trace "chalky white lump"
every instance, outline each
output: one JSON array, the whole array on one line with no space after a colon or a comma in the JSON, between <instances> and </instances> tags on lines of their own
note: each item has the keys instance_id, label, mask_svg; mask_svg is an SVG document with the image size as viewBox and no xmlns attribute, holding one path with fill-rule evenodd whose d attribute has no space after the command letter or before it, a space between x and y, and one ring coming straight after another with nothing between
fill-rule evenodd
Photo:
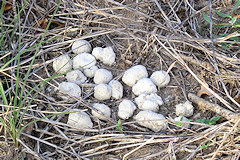
<instances>
[{"instance_id":1,"label":"chalky white lump","mask_svg":"<svg viewBox=\"0 0 240 160\"><path fill-rule=\"evenodd\" d=\"M189 117L193 115L193 112L194 108L191 102L189 101L184 102L186 103L181 103L175 106L176 108L176 115L178 116L182 115L186 117Z\"/></svg>"},{"instance_id":2,"label":"chalky white lump","mask_svg":"<svg viewBox=\"0 0 240 160\"><path fill-rule=\"evenodd\" d=\"M132 87L137 81L143 78L147 78L148 76L148 75L147 71L145 67L141 65L138 65L134 66L125 71L123 77L122 76L122 81L127 85Z\"/></svg>"},{"instance_id":3,"label":"chalky white lump","mask_svg":"<svg viewBox=\"0 0 240 160\"><path fill-rule=\"evenodd\" d=\"M95 74L94 79L94 83L96 84L107 83L112 80L113 76L111 72L105 69L98 69Z\"/></svg>"},{"instance_id":4,"label":"chalky white lump","mask_svg":"<svg viewBox=\"0 0 240 160\"><path fill-rule=\"evenodd\" d=\"M112 48L113 47L108 46L110 47L103 48L101 47L97 47L93 49L92 53L96 58L97 59L104 63L104 64L108 65L112 65L115 61L116 56Z\"/></svg>"},{"instance_id":5,"label":"chalky white lump","mask_svg":"<svg viewBox=\"0 0 240 160\"><path fill-rule=\"evenodd\" d=\"M90 78L94 77L96 72L98 69L98 67L97 66L93 66L87 69L84 69L84 72L85 76Z\"/></svg>"},{"instance_id":6,"label":"chalky white lump","mask_svg":"<svg viewBox=\"0 0 240 160\"><path fill-rule=\"evenodd\" d=\"M81 88L76 84L72 82L63 82L61 83L60 83L58 88L61 93L62 91L62 93L70 95L70 96L79 97L81 96Z\"/></svg>"},{"instance_id":7,"label":"chalky white lump","mask_svg":"<svg viewBox=\"0 0 240 160\"><path fill-rule=\"evenodd\" d=\"M143 93L144 93L148 94L157 92L157 88L155 84L148 78L143 78L139 80L132 88L133 93L138 96L139 95Z\"/></svg>"},{"instance_id":8,"label":"chalky white lump","mask_svg":"<svg viewBox=\"0 0 240 160\"><path fill-rule=\"evenodd\" d=\"M53 61L53 67L54 71L61 74L66 72L72 70L72 62L68 54L63 54L65 55L62 55L57 58Z\"/></svg>"},{"instance_id":9,"label":"chalky white lump","mask_svg":"<svg viewBox=\"0 0 240 160\"><path fill-rule=\"evenodd\" d=\"M131 100L126 100L126 99L124 100L119 104L118 109L118 117L120 117L122 119L128 119L132 116L134 111L136 110L136 106L135 105Z\"/></svg>"},{"instance_id":10,"label":"chalky white lump","mask_svg":"<svg viewBox=\"0 0 240 160\"><path fill-rule=\"evenodd\" d=\"M70 72L69 71L66 75L66 78L68 82L72 82L78 84L78 85L84 83L86 80L87 79L83 73L79 70L74 70Z\"/></svg>"},{"instance_id":11,"label":"chalky white lump","mask_svg":"<svg viewBox=\"0 0 240 160\"><path fill-rule=\"evenodd\" d=\"M111 115L111 111L110 109L107 105L98 103L96 103L92 106L103 114L102 115L97 112L93 110L92 111L92 115L102 120L107 120L108 117L109 119Z\"/></svg>"},{"instance_id":12,"label":"chalky white lump","mask_svg":"<svg viewBox=\"0 0 240 160\"><path fill-rule=\"evenodd\" d=\"M156 112L148 111L140 111L134 118L137 122L140 125L150 129L154 131L154 132L158 132L162 130L166 130L167 124L164 120L165 120L165 117L163 115L155 113Z\"/></svg>"},{"instance_id":13,"label":"chalky white lump","mask_svg":"<svg viewBox=\"0 0 240 160\"><path fill-rule=\"evenodd\" d=\"M150 78L159 88L166 86L170 81L170 76L166 73L168 72L162 71L157 71L153 72L153 73Z\"/></svg>"},{"instance_id":14,"label":"chalky white lump","mask_svg":"<svg viewBox=\"0 0 240 160\"><path fill-rule=\"evenodd\" d=\"M70 125L75 128L82 129L89 129L93 128L93 124L91 120L91 119L87 113L83 112L80 112L82 111L78 109L75 109L71 111L75 113L70 113L68 119L67 124Z\"/></svg>"},{"instance_id":15,"label":"chalky white lump","mask_svg":"<svg viewBox=\"0 0 240 160\"><path fill-rule=\"evenodd\" d=\"M92 49L92 48L89 42L85 40L78 40L74 42L72 46L72 49L73 53L77 54L82 53L90 53Z\"/></svg>"},{"instance_id":16,"label":"chalky white lump","mask_svg":"<svg viewBox=\"0 0 240 160\"><path fill-rule=\"evenodd\" d=\"M112 89L112 97L115 99L121 99L123 95L123 87L121 83L119 81L115 80L111 80L109 83L109 85Z\"/></svg>"},{"instance_id":17,"label":"chalky white lump","mask_svg":"<svg viewBox=\"0 0 240 160\"><path fill-rule=\"evenodd\" d=\"M159 110L159 106L163 104L162 98L155 93L148 94L144 93L142 94L136 98L135 97L135 101L139 109L144 110L149 110L154 112L158 112Z\"/></svg>"},{"instance_id":18,"label":"chalky white lump","mask_svg":"<svg viewBox=\"0 0 240 160\"><path fill-rule=\"evenodd\" d=\"M110 99L112 94L112 90L110 86L106 84L101 83L103 84L98 84L98 85L94 87L94 97L99 100L106 100Z\"/></svg>"},{"instance_id":19,"label":"chalky white lump","mask_svg":"<svg viewBox=\"0 0 240 160\"><path fill-rule=\"evenodd\" d=\"M177 121L177 125L179 125L183 127L188 128L190 127L190 124L188 123L181 123L182 122L189 122L189 121L186 117L182 116L179 116L175 118L174 121ZM180 122L180 123L179 123L179 122Z\"/></svg>"},{"instance_id":20,"label":"chalky white lump","mask_svg":"<svg viewBox=\"0 0 240 160\"><path fill-rule=\"evenodd\" d=\"M88 53L81 53L79 54L73 58L73 68L76 69L82 69L80 70L91 68L93 66L95 66L96 62L96 60L94 56Z\"/></svg>"}]
</instances>

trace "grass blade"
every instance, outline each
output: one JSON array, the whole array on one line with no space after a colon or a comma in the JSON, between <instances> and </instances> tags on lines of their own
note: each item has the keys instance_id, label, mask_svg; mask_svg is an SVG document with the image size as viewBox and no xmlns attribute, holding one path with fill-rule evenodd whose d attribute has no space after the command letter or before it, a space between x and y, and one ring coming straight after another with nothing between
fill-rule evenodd
<instances>
[{"instance_id":1,"label":"grass blade","mask_svg":"<svg viewBox=\"0 0 240 160\"><path fill-rule=\"evenodd\" d=\"M220 12L219 11L215 11L219 16L223 18L228 18L226 17L231 18L231 16Z\"/></svg>"},{"instance_id":2,"label":"grass blade","mask_svg":"<svg viewBox=\"0 0 240 160\"><path fill-rule=\"evenodd\" d=\"M210 23L210 18L205 14L207 13L203 12L203 16L205 20L209 23Z\"/></svg>"},{"instance_id":3,"label":"grass blade","mask_svg":"<svg viewBox=\"0 0 240 160\"><path fill-rule=\"evenodd\" d=\"M238 0L238 1L234 7L233 8L231 12L231 16L235 10L240 6L240 0Z\"/></svg>"}]
</instances>

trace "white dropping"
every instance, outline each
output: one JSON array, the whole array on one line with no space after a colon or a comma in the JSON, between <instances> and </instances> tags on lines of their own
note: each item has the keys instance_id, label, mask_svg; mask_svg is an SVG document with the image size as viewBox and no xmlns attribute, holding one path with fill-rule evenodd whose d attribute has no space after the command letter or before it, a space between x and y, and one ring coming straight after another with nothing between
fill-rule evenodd
<instances>
[{"instance_id":1,"label":"white dropping","mask_svg":"<svg viewBox=\"0 0 240 160\"><path fill-rule=\"evenodd\" d=\"M109 71L105 69L98 69L95 74L94 79L94 83L96 84L107 83L111 81L113 77L112 73Z\"/></svg>"},{"instance_id":2,"label":"white dropping","mask_svg":"<svg viewBox=\"0 0 240 160\"><path fill-rule=\"evenodd\" d=\"M140 95L136 98L135 99L136 104L137 104L139 109L144 110L149 110L154 112L158 112L159 110L159 106L163 104L162 98L155 93L148 94L144 93Z\"/></svg>"},{"instance_id":3,"label":"white dropping","mask_svg":"<svg viewBox=\"0 0 240 160\"><path fill-rule=\"evenodd\" d=\"M139 95L143 93L149 94L154 93L158 92L157 91L157 88L155 84L148 78L143 78L139 80L132 88L133 93L138 96Z\"/></svg>"},{"instance_id":4,"label":"white dropping","mask_svg":"<svg viewBox=\"0 0 240 160\"><path fill-rule=\"evenodd\" d=\"M74 128L81 129L79 130L84 129L89 129L93 128L93 124L91 120L91 119L87 113L83 112L82 111L78 109L73 109L75 110L70 110L75 113L70 113L68 119L67 124L72 126Z\"/></svg>"},{"instance_id":5,"label":"white dropping","mask_svg":"<svg viewBox=\"0 0 240 160\"><path fill-rule=\"evenodd\" d=\"M184 102L186 103L181 103L177 105L176 106L176 115L178 116L182 115L186 117L189 117L193 115L193 112L194 108L191 102L189 101Z\"/></svg>"},{"instance_id":6,"label":"white dropping","mask_svg":"<svg viewBox=\"0 0 240 160\"><path fill-rule=\"evenodd\" d=\"M139 125L143 126L152 130L155 132L158 132L162 130L166 130L167 126L167 122L164 120L166 120L164 116L160 114L150 111L141 111L134 117L136 121L137 121Z\"/></svg>"},{"instance_id":7,"label":"white dropping","mask_svg":"<svg viewBox=\"0 0 240 160\"><path fill-rule=\"evenodd\" d=\"M101 114L100 114L97 112L93 110L92 111L92 115L102 120L107 120L108 117L109 119L111 115L111 111L110 109L107 105L98 103L95 103L93 106L94 108L98 110Z\"/></svg>"},{"instance_id":8,"label":"white dropping","mask_svg":"<svg viewBox=\"0 0 240 160\"><path fill-rule=\"evenodd\" d=\"M112 90L110 86L106 84L101 83L103 84L98 84L98 85L94 87L94 97L98 100L106 100L110 99L112 94Z\"/></svg>"},{"instance_id":9,"label":"white dropping","mask_svg":"<svg viewBox=\"0 0 240 160\"><path fill-rule=\"evenodd\" d=\"M117 99L121 99L123 96L123 87L121 83L119 81L115 80L111 80L109 83L109 85L112 89L112 98Z\"/></svg>"},{"instance_id":10,"label":"white dropping","mask_svg":"<svg viewBox=\"0 0 240 160\"><path fill-rule=\"evenodd\" d=\"M84 53L90 53L92 49L92 48L89 42L85 40L78 40L74 42L72 46L72 49L73 53L77 54Z\"/></svg>"},{"instance_id":11,"label":"white dropping","mask_svg":"<svg viewBox=\"0 0 240 160\"><path fill-rule=\"evenodd\" d=\"M110 47L103 48L101 47L97 47L93 49L92 53L96 58L97 59L104 63L104 64L109 65L111 66L115 61L116 56L112 48L113 47L108 46Z\"/></svg>"},{"instance_id":12,"label":"white dropping","mask_svg":"<svg viewBox=\"0 0 240 160\"><path fill-rule=\"evenodd\" d=\"M153 73L150 78L159 88L166 86L170 81L170 76L166 73L168 72L162 71L157 71L153 72Z\"/></svg>"},{"instance_id":13,"label":"white dropping","mask_svg":"<svg viewBox=\"0 0 240 160\"><path fill-rule=\"evenodd\" d=\"M97 66L93 66L87 69L84 69L84 73L86 77L92 78L96 75L95 74L98 69L98 67Z\"/></svg>"},{"instance_id":14,"label":"white dropping","mask_svg":"<svg viewBox=\"0 0 240 160\"><path fill-rule=\"evenodd\" d=\"M68 82L72 82L78 84L78 85L84 83L86 80L87 79L83 73L79 70L74 70L70 72L69 71L66 75L66 78Z\"/></svg>"},{"instance_id":15,"label":"white dropping","mask_svg":"<svg viewBox=\"0 0 240 160\"><path fill-rule=\"evenodd\" d=\"M79 54L73 58L73 67L74 69L78 69L82 70L90 68L93 66L95 66L96 62L96 61L95 57L88 53L81 53Z\"/></svg>"},{"instance_id":16,"label":"white dropping","mask_svg":"<svg viewBox=\"0 0 240 160\"><path fill-rule=\"evenodd\" d=\"M62 74L71 70L72 70L72 65L73 65L71 60L68 54L63 54L65 55L62 55L56 58L53 62L53 68L55 72Z\"/></svg>"},{"instance_id":17,"label":"white dropping","mask_svg":"<svg viewBox=\"0 0 240 160\"><path fill-rule=\"evenodd\" d=\"M136 109L136 107L134 103L130 100L124 100L119 104L118 109L118 116L122 119L130 119L128 118L132 117L133 114Z\"/></svg>"},{"instance_id":18,"label":"white dropping","mask_svg":"<svg viewBox=\"0 0 240 160\"><path fill-rule=\"evenodd\" d=\"M143 78L147 78L148 76L148 74L146 68L142 65L137 65L135 66L134 66L125 71L123 77L122 76L122 81L127 85L132 87L133 85L137 83L137 81Z\"/></svg>"}]
</instances>

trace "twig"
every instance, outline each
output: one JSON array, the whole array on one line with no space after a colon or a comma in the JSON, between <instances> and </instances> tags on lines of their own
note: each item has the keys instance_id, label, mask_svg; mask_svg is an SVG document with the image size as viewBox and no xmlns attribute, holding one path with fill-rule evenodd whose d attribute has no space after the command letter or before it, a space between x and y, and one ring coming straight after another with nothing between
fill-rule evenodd
<instances>
[{"instance_id":1,"label":"twig","mask_svg":"<svg viewBox=\"0 0 240 160\"><path fill-rule=\"evenodd\" d=\"M240 114L239 113L235 113L226 109L222 107L217 104L214 104L207 101L191 93L189 93L188 96L190 101L191 101L198 105L201 109L205 109L210 110L224 117L228 120L234 123L238 123L240 118Z\"/></svg>"}]
</instances>

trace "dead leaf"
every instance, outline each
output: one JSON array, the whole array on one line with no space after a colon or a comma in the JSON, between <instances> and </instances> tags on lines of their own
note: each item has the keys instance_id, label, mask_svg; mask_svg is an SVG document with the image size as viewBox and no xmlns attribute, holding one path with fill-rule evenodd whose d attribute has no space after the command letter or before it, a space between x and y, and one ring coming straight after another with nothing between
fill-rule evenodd
<instances>
[{"instance_id":1,"label":"dead leaf","mask_svg":"<svg viewBox=\"0 0 240 160\"><path fill-rule=\"evenodd\" d=\"M240 15L234 14L233 13L232 17L238 17L236 18L240 19Z\"/></svg>"},{"instance_id":2,"label":"dead leaf","mask_svg":"<svg viewBox=\"0 0 240 160\"><path fill-rule=\"evenodd\" d=\"M197 95L198 97L202 97L204 95L210 96L213 94L211 93L202 85L201 84L201 88L198 92ZM209 86L203 79L203 83L207 85L209 88Z\"/></svg>"},{"instance_id":3,"label":"dead leaf","mask_svg":"<svg viewBox=\"0 0 240 160\"><path fill-rule=\"evenodd\" d=\"M44 19L40 19L34 27L38 28L39 27L42 29L46 29L47 28L48 20L47 18L42 18Z\"/></svg>"},{"instance_id":4,"label":"dead leaf","mask_svg":"<svg viewBox=\"0 0 240 160\"><path fill-rule=\"evenodd\" d=\"M44 19L40 19L36 25L34 27L43 29L44 31L47 27L48 23L49 22L47 18L42 18ZM53 20L50 26L50 28L64 27L64 24Z\"/></svg>"},{"instance_id":5,"label":"dead leaf","mask_svg":"<svg viewBox=\"0 0 240 160\"><path fill-rule=\"evenodd\" d=\"M234 99L236 102L240 104L240 96L236 96Z\"/></svg>"},{"instance_id":6,"label":"dead leaf","mask_svg":"<svg viewBox=\"0 0 240 160\"><path fill-rule=\"evenodd\" d=\"M9 3L6 3L5 7L4 8L4 12L5 12L12 9L13 7L13 5Z\"/></svg>"}]
</instances>

